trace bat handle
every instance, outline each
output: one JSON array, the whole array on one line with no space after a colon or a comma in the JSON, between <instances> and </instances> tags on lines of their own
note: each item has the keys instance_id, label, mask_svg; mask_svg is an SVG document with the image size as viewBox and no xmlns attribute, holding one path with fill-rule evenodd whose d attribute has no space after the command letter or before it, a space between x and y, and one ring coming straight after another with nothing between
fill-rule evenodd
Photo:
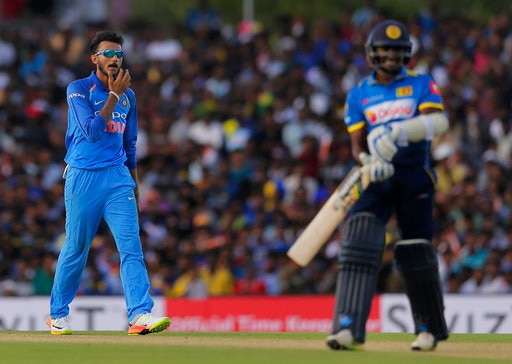
<instances>
[{"instance_id":1,"label":"bat handle","mask_svg":"<svg viewBox=\"0 0 512 364\"><path fill-rule=\"evenodd\" d=\"M341 207L341 203L344 197L347 196L351 189L358 181L361 176L361 171L359 167L355 167L357 168L353 168L338 188L338 193L335 198L333 202L334 207L337 209Z\"/></svg>"}]
</instances>

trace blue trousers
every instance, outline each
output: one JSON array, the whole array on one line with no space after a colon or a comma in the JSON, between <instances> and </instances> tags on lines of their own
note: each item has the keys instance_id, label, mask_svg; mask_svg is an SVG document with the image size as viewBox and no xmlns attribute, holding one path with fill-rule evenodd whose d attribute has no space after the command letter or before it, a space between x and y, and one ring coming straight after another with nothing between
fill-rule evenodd
<instances>
[{"instance_id":1,"label":"blue trousers","mask_svg":"<svg viewBox=\"0 0 512 364\"><path fill-rule=\"evenodd\" d=\"M433 235L433 205L435 189L437 178L433 169L419 166L395 167L395 173L390 179L377 183L371 183L359 200L355 203L350 212L352 215L358 212L371 212L386 225L392 213L396 213L397 222L402 239L422 239L431 240Z\"/></svg>"},{"instance_id":2,"label":"blue trousers","mask_svg":"<svg viewBox=\"0 0 512 364\"><path fill-rule=\"evenodd\" d=\"M69 315L69 305L77 294L82 274L86 264L91 244L97 232L102 217L112 232L120 257L120 277L122 282L129 322L139 313L151 313L154 303L149 293L150 284L144 260L139 232L137 205L134 195L135 182L126 166L122 165L96 170L87 170L69 167L66 174L64 193L66 216L65 230L66 236L57 263L55 277L50 299L50 314L53 319Z\"/></svg>"}]
</instances>

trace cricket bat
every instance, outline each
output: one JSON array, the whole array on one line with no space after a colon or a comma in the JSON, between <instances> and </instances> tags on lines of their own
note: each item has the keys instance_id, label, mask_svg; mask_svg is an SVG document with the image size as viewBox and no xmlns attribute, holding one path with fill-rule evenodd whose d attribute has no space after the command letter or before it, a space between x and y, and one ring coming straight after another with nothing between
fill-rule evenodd
<instances>
[{"instance_id":1,"label":"cricket bat","mask_svg":"<svg viewBox=\"0 0 512 364\"><path fill-rule=\"evenodd\" d=\"M340 223L344 220L353 204L356 202L369 184L369 178L365 170L360 166L355 166L338 186L300 235L287 252L288 257L300 266L304 267L308 264L327 241Z\"/></svg>"}]
</instances>

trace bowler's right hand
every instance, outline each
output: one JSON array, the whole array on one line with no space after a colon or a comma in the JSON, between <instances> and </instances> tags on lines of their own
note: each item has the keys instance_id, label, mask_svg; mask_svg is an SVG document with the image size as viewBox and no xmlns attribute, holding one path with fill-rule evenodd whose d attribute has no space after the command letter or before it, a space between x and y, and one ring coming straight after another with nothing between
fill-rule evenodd
<instances>
[{"instance_id":1,"label":"bowler's right hand","mask_svg":"<svg viewBox=\"0 0 512 364\"><path fill-rule=\"evenodd\" d=\"M108 72L108 81L109 91L114 91L117 95L121 95L131 86L131 77L129 71L124 69L120 68L118 73L115 79L113 72Z\"/></svg>"}]
</instances>

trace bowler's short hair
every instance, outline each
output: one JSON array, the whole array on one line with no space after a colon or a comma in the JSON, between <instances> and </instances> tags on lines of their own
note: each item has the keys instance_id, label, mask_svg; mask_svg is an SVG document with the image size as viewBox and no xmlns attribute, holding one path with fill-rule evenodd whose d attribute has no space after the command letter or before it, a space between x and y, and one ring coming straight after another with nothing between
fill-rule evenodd
<instances>
[{"instance_id":1,"label":"bowler's short hair","mask_svg":"<svg viewBox=\"0 0 512 364\"><path fill-rule=\"evenodd\" d=\"M102 30L97 32L93 38L90 43L90 48L91 54L93 54L97 53L98 47L101 42L106 41L113 42L118 44L122 46L124 42L124 38L118 33L112 30Z\"/></svg>"}]
</instances>

